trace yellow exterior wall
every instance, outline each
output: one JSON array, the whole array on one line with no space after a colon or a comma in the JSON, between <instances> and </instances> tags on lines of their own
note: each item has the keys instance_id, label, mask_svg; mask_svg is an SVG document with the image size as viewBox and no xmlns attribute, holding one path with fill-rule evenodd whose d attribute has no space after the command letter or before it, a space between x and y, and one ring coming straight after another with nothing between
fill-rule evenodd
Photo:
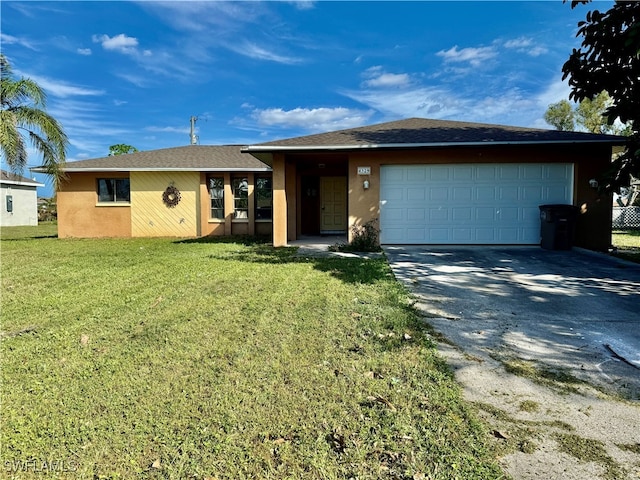
<instances>
[{"instance_id":1,"label":"yellow exterior wall","mask_svg":"<svg viewBox=\"0 0 640 480\"><path fill-rule=\"evenodd\" d=\"M199 195L200 189L200 172L131 172L130 176L131 188L131 236L136 237L194 237L199 235L200 203ZM169 208L163 201L163 194L169 185L173 185L180 191L181 199L175 207Z\"/></svg>"},{"instance_id":2,"label":"yellow exterior wall","mask_svg":"<svg viewBox=\"0 0 640 480\"><path fill-rule=\"evenodd\" d=\"M97 197L97 178L127 178L129 173L106 173L67 173L67 179L61 183L57 193L58 231L59 238L77 237L81 238L104 237L131 237L131 204L98 204Z\"/></svg>"}]
</instances>

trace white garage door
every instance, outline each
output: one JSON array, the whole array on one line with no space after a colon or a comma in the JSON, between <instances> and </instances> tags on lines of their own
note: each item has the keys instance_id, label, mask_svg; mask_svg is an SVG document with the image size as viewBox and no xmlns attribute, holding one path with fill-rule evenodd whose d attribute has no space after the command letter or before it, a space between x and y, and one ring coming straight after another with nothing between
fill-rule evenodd
<instances>
[{"instance_id":1,"label":"white garage door","mask_svg":"<svg viewBox=\"0 0 640 480\"><path fill-rule=\"evenodd\" d=\"M380 218L381 244L538 244L540 240L540 219L539 204L573 204L573 164L541 164L478 164L381 166Z\"/></svg>"}]
</instances>

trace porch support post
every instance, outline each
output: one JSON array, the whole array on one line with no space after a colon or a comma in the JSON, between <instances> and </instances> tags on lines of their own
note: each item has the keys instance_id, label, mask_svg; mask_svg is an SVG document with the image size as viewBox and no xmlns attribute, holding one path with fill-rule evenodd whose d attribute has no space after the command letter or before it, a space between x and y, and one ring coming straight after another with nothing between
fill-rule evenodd
<instances>
[{"instance_id":1,"label":"porch support post","mask_svg":"<svg viewBox=\"0 0 640 480\"><path fill-rule=\"evenodd\" d=\"M286 176L285 180L287 196L287 240L292 241L297 239L297 208L296 167L295 163L290 162L285 164Z\"/></svg>"},{"instance_id":2,"label":"porch support post","mask_svg":"<svg viewBox=\"0 0 640 480\"><path fill-rule=\"evenodd\" d=\"M288 213L286 193L286 183L285 160L284 155L277 153L273 155L272 171L273 193L273 247L281 247L287 245L287 225Z\"/></svg>"}]
</instances>

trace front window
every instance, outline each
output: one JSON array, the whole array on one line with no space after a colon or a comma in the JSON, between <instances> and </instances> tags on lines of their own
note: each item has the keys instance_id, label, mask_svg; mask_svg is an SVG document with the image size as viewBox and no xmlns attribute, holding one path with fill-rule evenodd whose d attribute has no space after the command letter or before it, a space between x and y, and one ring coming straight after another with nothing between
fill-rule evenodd
<instances>
[{"instance_id":1,"label":"front window","mask_svg":"<svg viewBox=\"0 0 640 480\"><path fill-rule=\"evenodd\" d=\"M210 197L210 215L212 219L224 219L224 181L223 177L208 177L208 185Z\"/></svg>"},{"instance_id":2,"label":"front window","mask_svg":"<svg viewBox=\"0 0 640 480\"><path fill-rule=\"evenodd\" d=\"M272 177L257 177L255 187L255 198L256 220L272 220Z\"/></svg>"},{"instance_id":3,"label":"front window","mask_svg":"<svg viewBox=\"0 0 640 480\"><path fill-rule=\"evenodd\" d=\"M106 203L111 202L130 202L130 182L129 178L100 178L97 180L98 186L98 201Z\"/></svg>"},{"instance_id":4,"label":"front window","mask_svg":"<svg viewBox=\"0 0 640 480\"><path fill-rule=\"evenodd\" d=\"M248 219L248 181L246 177L233 178L232 185L234 200L234 218L239 219Z\"/></svg>"}]
</instances>

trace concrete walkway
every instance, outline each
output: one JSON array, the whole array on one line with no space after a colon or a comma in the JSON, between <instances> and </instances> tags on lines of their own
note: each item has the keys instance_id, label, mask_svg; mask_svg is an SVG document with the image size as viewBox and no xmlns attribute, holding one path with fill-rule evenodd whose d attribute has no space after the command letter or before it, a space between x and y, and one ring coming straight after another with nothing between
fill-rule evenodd
<instances>
[{"instance_id":1,"label":"concrete walkway","mask_svg":"<svg viewBox=\"0 0 640 480\"><path fill-rule=\"evenodd\" d=\"M382 252L373 252L369 253L363 252L344 252L330 251L330 247L347 243L347 239L346 235L329 235L325 236L303 236L296 240L288 242L288 246L298 247L297 256L304 257L327 257L350 258L380 258L383 256Z\"/></svg>"}]
</instances>

